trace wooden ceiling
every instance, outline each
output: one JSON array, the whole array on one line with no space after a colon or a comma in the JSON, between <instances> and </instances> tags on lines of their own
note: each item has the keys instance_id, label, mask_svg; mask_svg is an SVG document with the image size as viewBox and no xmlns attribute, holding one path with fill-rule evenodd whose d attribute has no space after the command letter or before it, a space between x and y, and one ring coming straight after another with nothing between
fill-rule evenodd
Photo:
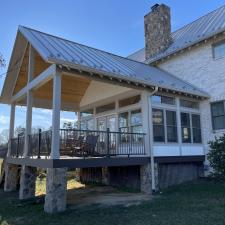
<instances>
[{"instance_id":1,"label":"wooden ceiling","mask_svg":"<svg viewBox=\"0 0 225 225\"><path fill-rule=\"evenodd\" d=\"M70 103L72 104L77 103L79 104L84 94L90 83L89 79L74 75L75 76L70 76L63 74L62 77L62 102ZM19 72L18 78L16 82L15 88L13 94L14 95L20 91L20 90L26 86L27 82L29 52L27 47L24 57L21 68ZM33 93L35 98L50 100L52 100L53 86L53 82L51 79L50 81L34 91ZM50 66L51 64L45 62L37 52L35 50L35 62L34 77L36 77L42 72Z\"/></svg>"}]
</instances>

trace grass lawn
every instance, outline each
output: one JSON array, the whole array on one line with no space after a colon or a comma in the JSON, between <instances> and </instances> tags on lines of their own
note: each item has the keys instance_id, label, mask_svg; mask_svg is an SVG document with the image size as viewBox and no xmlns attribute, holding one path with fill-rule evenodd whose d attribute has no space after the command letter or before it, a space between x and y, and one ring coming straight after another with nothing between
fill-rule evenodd
<instances>
[{"instance_id":1,"label":"grass lawn","mask_svg":"<svg viewBox=\"0 0 225 225\"><path fill-rule=\"evenodd\" d=\"M127 207L119 206L107 207L101 207L94 205L87 207L74 210L69 209L65 212L60 214L50 215L43 213L43 203L25 202L20 202L17 197L18 193L4 193L0 188L0 215L5 222L12 225L85 225L146 225L150 224L155 225L207 225L211 224L214 225L225 224L225 186L221 184L216 184L212 182L203 180L196 182L190 183L167 189L161 194L156 195L154 199L148 202L144 202L139 205Z\"/></svg>"}]
</instances>

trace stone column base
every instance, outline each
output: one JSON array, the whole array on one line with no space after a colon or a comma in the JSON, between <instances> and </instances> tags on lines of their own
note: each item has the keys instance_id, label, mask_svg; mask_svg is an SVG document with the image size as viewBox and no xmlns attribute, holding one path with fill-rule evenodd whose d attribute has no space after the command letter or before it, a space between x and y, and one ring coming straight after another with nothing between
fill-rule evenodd
<instances>
[{"instance_id":1,"label":"stone column base","mask_svg":"<svg viewBox=\"0 0 225 225\"><path fill-rule=\"evenodd\" d=\"M67 187L67 183L66 176L67 168L48 168L47 171L46 190L45 202L44 207L44 211L48 213L52 213L61 212L66 210L66 199Z\"/></svg>"},{"instance_id":2,"label":"stone column base","mask_svg":"<svg viewBox=\"0 0 225 225\"><path fill-rule=\"evenodd\" d=\"M154 169L155 177L154 175L155 179L155 191L159 191L159 172L158 163L154 163Z\"/></svg>"},{"instance_id":3,"label":"stone column base","mask_svg":"<svg viewBox=\"0 0 225 225\"><path fill-rule=\"evenodd\" d=\"M10 164L6 163L5 166L5 174L4 191L6 191L7 192L17 190L18 180L18 167L19 169L18 165Z\"/></svg>"},{"instance_id":4,"label":"stone column base","mask_svg":"<svg viewBox=\"0 0 225 225\"><path fill-rule=\"evenodd\" d=\"M37 176L37 168L35 167L26 166L22 166L21 170L20 183L19 199L23 200L33 198L35 197L36 178Z\"/></svg>"},{"instance_id":5,"label":"stone column base","mask_svg":"<svg viewBox=\"0 0 225 225\"><path fill-rule=\"evenodd\" d=\"M107 185L111 184L110 183L110 175L108 167L102 167L102 184Z\"/></svg>"},{"instance_id":6,"label":"stone column base","mask_svg":"<svg viewBox=\"0 0 225 225\"><path fill-rule=\"evenodd\" d=\"M149 162L148 164L140 166L140 186L141 192L148 194L151 194L152 193L152 189L151 174L151 165Z\"/></svg>"}]
</instances>

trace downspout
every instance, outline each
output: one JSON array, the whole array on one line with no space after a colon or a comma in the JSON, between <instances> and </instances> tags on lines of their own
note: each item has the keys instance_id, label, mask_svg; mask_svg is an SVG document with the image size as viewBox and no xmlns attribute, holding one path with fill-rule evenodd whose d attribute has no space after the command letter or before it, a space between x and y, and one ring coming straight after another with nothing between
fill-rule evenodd
<instances>
[{"instance_id":1,"label":"downspout","mask_svg":"<svg viewBox=\"0 0 225 225\"><path fill-rule=\"evenodd\" d=\"M150 143L150 156L151 168L151 172L152 188L153 193L156 190L155 177L154 159L153 144L153 131L152 114L152 105L150 109L149 102L150 100L151 102L151 96L155 94L155 93L158 92L158 88L159 89L158 86L156 86L154 91L150 93L147 103L148 105L148 118L150 119L149 123L149 127ZM150 115L149 111L149 109L150 111L151 109L151 113Z\"/></svg>"}]
</instances>

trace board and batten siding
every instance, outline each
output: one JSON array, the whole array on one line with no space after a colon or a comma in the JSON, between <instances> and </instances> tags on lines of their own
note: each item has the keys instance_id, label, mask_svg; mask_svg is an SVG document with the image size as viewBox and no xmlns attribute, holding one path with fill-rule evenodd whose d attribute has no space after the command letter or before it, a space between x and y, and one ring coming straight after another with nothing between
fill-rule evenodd
<instances>
[{"instance_id":1,"label":"board and batten siding","mask_svg":"<svg viewBox=\"0 0 225 225\"><path fill-rule=\"evenodd\" d=\"M203 142L207 153L208 150L208 142L213 139L215 135L220 135L225 133L225 130L213 131L212 126L211 115L210 102L216 101L225 100L225 58L215 59L213 57L213 52L212 45L217 42L222 40L221 39L214 39L198 46L196 46L177 55L165 60L156 66L160 67L159 68L172 74L192 84L206 92L210 94L210 100L202 101L200 105L201 116L202 130Z\"/></svg>"}]
</instances>

